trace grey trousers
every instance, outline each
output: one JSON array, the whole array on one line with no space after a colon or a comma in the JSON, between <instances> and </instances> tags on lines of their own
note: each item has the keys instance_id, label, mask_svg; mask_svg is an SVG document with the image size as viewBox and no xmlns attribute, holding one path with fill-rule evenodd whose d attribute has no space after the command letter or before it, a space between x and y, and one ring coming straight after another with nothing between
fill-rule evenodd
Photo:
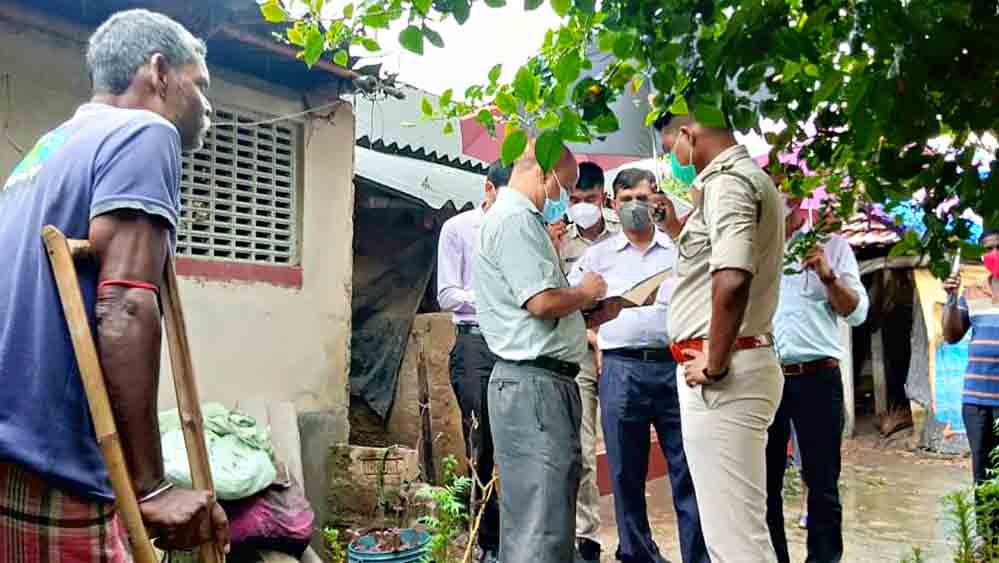
<instances>
[{"instance_id":1,"label":"grey trousers","mask_svg":"<svg viewBox=\"0 0 999 563\"><path fill-rule=\"evenodd\" d=\"M500 560L504 563L571 563L574 559L575 519L581 460L580 434L581 406L576 380L543 369L516 365L499 360L495 366L489 383L488 406L496 460L501 484L500 507Z\"/></svg>"}]
</instances>

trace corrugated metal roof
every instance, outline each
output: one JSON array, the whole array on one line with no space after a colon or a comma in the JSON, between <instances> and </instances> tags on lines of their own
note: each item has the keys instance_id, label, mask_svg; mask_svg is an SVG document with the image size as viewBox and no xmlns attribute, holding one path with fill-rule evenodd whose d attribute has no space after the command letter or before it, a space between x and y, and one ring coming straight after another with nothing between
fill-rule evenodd
<instances>
[{"instance_id":1,"label":"corrugated metal roof","mask_svg":"<svg viewBox=\"0 0 999 563\"><path fill-rule=\"evenodd\" d=\"M357 146L355 146L355 175L418 199L435 209L440 209L450 202L459 210L468 204L477 205L484 199L484 175L417 159L385 153Z\"/></svg>"},{"instance_id":2,"label":"corrugated metal roof","mask_svg":"<svg viewBox=\"0 0 999 563\"><path fill-rule=\"evenodd\" d=\"M408 85L400 85L400 89L407 95L403 100L392 98L373 100L361 94L344 97L353 103L356 121L355 138L358 146L381 152L396 154L458 168L471 172L485 172L489 163L467 156L462 151L459 120L453 120L454 134L443 135L444 122L425 120L421 108L422 98L428 98L436 105L438 96Z\"/></svg>"}]
</instances>

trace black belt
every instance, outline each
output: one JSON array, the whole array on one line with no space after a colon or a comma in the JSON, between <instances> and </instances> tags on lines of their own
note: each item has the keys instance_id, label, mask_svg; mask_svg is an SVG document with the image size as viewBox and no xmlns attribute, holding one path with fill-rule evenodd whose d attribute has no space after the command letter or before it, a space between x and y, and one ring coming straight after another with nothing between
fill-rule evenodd
<instances>
[{"instance_id":1,"label":"black belt","mask_svg":"<svg viewBox=\"0 0 999 563\"><path fill-rule=\"evenodd\" d=\"M532 367L554 372L560 375L571 378L575 378L580 369L578 364L547 357L541 357L531 360L509 361L508 363L518 366Z\"/></svg>"},{"instance_id":2,"label":"black belt","mask_svg":"<svg viewBox=\"0 0 999 563\"><path fill-rule=\"evenodd\" d=\"M457 324L456 327L457 334L462 335L468 335L483 336L479 325L473 324Z\"/></svg>"},{"instance_id":3,"label":"black belt","mask_svg":"<svg viewBox=\"0 0 999 563\"><path fill-rule=\"evenodd\" d=\"M782 365L782 371L785 376L791 376L808 375L823 369L835 369L839 367L838 360L831 358L825 358L808 362L793 364L786 364Z\"/></svg>"},{"instance_id":4,"label":"black belt","mask_svg":"<svg viewBox=\"0 0 999 563\"><path fill-rule=\"evenodd\" d=\"M663 348L621 348L615 349L602 350L604 355L619 356L651 363L672 362L673 358L670 350Z\"/></svg>"}]
</instances>

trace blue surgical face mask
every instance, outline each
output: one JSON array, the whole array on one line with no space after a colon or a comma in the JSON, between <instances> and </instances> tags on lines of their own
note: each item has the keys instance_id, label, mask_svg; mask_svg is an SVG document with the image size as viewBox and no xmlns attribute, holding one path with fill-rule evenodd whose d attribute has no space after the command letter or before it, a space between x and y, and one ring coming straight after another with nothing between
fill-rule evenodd
<instances>
[{"instance_id":1,"label":"blue surgical face mask","mask_svg":"<svg viewBox=\"0 0 999 563\"><path fill-rule=\"evenodd\" d=\"M675 149L676 143L675 141L671 150L671 172L673 177L682 184L688 186L692 185L697 175L697 171L694 165L692 156L693 150L692 144L690 144L689 164L685 165L681 165L678 160Z\"/></svg>"},{"instance_id":2,"label":"blue surgical face mask","mask_svg":"<svg viewBox=\"0 0 999 563\"><path fill-rule=\"evenodd\" d=\"M545 194L545 201L542 211L543 219L546 224L551 224L559 221L565 216L569 205L569 194L562 185L555 171L551 171L559 187L559 200L552 200L547 197L547 188Z\"/></svg>"}]
</instances>

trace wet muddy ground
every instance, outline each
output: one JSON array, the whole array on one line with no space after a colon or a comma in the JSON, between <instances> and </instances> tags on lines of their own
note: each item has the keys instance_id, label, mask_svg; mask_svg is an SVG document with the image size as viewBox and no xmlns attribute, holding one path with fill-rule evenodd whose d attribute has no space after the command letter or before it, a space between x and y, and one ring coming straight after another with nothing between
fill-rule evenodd
<instances>
[{"instance_id":1,"label":"wet muddy ground","mask_svg":"<svg viewBox=\"0 0 999 563\"><path fill-rule=\"evenodd\" d=\"M845 552L843 561L851 563L899 562L912 554L913 547L921 548L925 562L950 561L949 523L941 499L945 494L971 486L969 462L966 458L947 458L924 452L910 451L907 445L912 432L907 430L885 440L872 433L847 441L844 446L841 486ZM665 556L675 563L681 562L677 541L675 517L667 479L660 479L649 483L648 492L650 520L655 538ZM800 487L789 477L785 492L785 521L793 561L805 561L806 532L798 528L801 500ZM617 540L611 495L602 499L603 526L601 532L604 555L602 561L613 562Z\"/></svg>"}]
</instances>

